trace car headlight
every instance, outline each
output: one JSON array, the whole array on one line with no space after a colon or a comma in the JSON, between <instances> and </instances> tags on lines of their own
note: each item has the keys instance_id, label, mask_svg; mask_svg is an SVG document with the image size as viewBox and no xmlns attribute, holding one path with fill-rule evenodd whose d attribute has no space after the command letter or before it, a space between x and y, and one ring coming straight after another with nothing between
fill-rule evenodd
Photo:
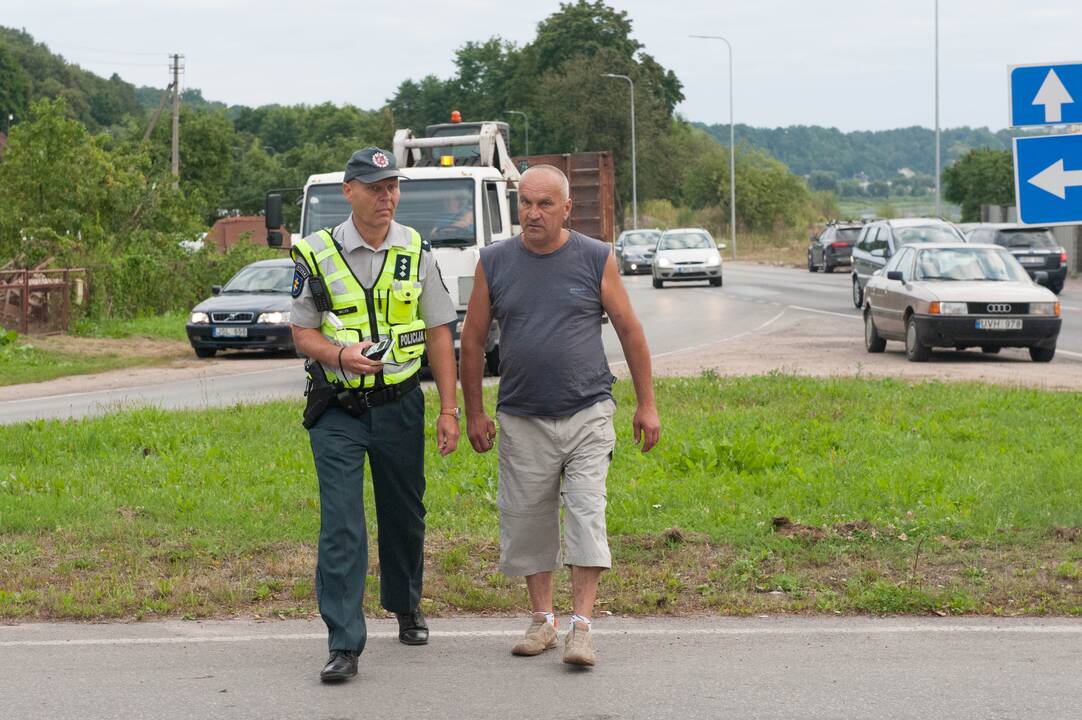
<instances>
[{"instance_id":1,"label":"car headlight","mask_svg":"<svg viewBox=\"0 0 1082 720\"><path fill-rule=\"evenodd\" d=\"M655 262L659 267L666 268L670 268L674 266L671 260L666 257L656 258Z\"/></svg>"},{"instance_id":2,"label":"car headlight","mask_svg":"<svg viewBox=\"0 0 1082 720\"><path fill-rule=\"evenodd\" d=\"M932 302L930 308L931 314L950 315L963 315L968 313L968 306L966 302Z\"/></svg>"},{"instance_id":3,"label":"car headlight","mask_svg":"<svg viewBox=\"0 0 1082 720\"><path fill-rule=\"evenodd\" d=\"M1060 316L1060 303L1056 302L1042 302L1040 303L1031 303L1029 307L1029 311L1031 315L1051 316Z\"/></svg>"},{"instance_id":4,"label":"car headlight","mask_svg":"<svg viewBox=\"0 0 1082 720\"><path fill-rule=\"evenodd\" d=\"M711 267L715 267L721 265L721 260L720 255L715 255L707 259L704 266Z\"/></svg>"},{"instance_id":5,"label":"car headlight","mask_svg":"<svg viewBox=\"0 0 1082 720\"><path fill-rule=\"evenodd\" d=\"M192 312L189 319L189 324L202 324L209 323L209 317L207 313L203 312Z\"/></svg>"},{"instance_id":6,"label":"car headlight","mask_svg":"<svg viewBox=\"0 0 1082 720\"><path fill-rule=\"evenodd\" d=\"M273 312L261 313L257 319L257 323L262 324L279 324L288 323L290 320L290 311L275 311Z\"/></svg>"}]
</instances>

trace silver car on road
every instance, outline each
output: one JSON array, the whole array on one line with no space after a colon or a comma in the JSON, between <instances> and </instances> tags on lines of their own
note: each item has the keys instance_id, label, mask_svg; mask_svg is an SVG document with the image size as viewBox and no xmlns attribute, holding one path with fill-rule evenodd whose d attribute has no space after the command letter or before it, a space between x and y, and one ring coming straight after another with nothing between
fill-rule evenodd
<instances>
[{"instance_id":1,"label":"silver car on road","mask_svg":"<svg viewBox=\"0 0 1082 720\"><path fill-rule=\"evenodd\" d=\"M929 359L933 347L951 347L960 350L978 346L984 353L997 353L1002 347L1027 347L1033 361L1048 362L1053 358L1061 326L1060 303L1051 291L1036 284L1008 250L1001 246L954 243L903 246L883 268L869 278L864 295L865 346L869 353L883 352L887 340L904 341L907 360L922 361Z\"/></svg>"},{"instance_id":2,"label":"silver car on road","mask_svg":"<svg viewBox=\"0 0 1082 720\"><path fill-rule=\"evenodd\" d=\"M681 228L667 230L662 233L658 241L653 259L652 274L654 288L662 288L666 281L682 281L707 280L712 286L721 286L723 282L722 260L718 245L707 230L700 228Z\"/></svg>"}]
</instances>

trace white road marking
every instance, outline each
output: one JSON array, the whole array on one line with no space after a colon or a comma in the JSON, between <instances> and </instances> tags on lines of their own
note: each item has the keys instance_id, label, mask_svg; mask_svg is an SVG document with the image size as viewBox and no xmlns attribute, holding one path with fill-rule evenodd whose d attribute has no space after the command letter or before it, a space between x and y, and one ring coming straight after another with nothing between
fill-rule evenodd
<instances>
[{"instance_id":1,"label":"white road marking","mask_svg":"<svg viewBox=\"0 0 1082 720\"><path fill-rule=\"evenodd\" d=\"M838 317L855 320L863 320L860 316L816 309L800 306L790 305L786 307L801 311Z\"/></svg>"},{"instance_id":2,"label":"white road marking","mask_svg":"<svg viewBox=\"0 0 1082 720\"><path fill-rule=\"evenodd\" d=\"M785 313L785 309L783 309L770 319L750 330L734 335L704 343L699 344L657 354L651 355L651 359L657 359L682 353L689 352L714 346L718 344L740 338L757 332L770 325L780 318ZM626 360L620 360L610 364L610 366L623 365L627 365Z\"/></svg>"},{"instance_id":3,"label":"white road marking","mask_svg":"<svg viewBox=\"0 0 1082 720\"><path fill-rule=\"evenodd\" d=\"M824 627L819 626L805 627L794 625L781 627L659 628L594 628L593 633L610 636L669 636L673 637L798 635L813 636L846 635L953 634L1007 634L1082 635L1082 623L1051 625L1024 625L910 624L875 626L864 625ZM26 640L0 641L0 647L70 647L116 645L166 645L290 641L318 641L326 639L326 633L286 633L282 634L248 634L180 637L176 636L128 638L97 638L57 640ZM522 629L461 631L440 631L436 628L432 635L439 638L492 638L519 637ZM397 630L367 632L370 639L393 639L398 637Z\"/></svg>"},{"instance_id":4,"label":"white road marking","mask_svg":"<svg viewBox=\"0 0 1082 720\"><path fill-rule=\"evenodd\" d=\"M5 407L14 406L21 403L28 403L37 402L44 399L58 399L103 394L116 393L162 387L163 382L133 386L122 386L114 388L49 395L34 396L30 398L0 401L0 406ZM176 381L176 382L193 381L206 381L279 372L298 369L290 366L276 368L219 375L200 376Z\"/></svg>"},{"instance_id":5,"label":"white road marking","mask_svg":"<svg viewBox=\"0 0 1082 720\"><path fill-rule=\"evenodd\" d=\"M1075 311L1082 311L1082 307L1080 307L1065 305L1061 304L1061 309Z\"/></svg>"},{"instance_id":6,"label":"white road marking","mask_svg":"<svg viewBox=\"0 0 1082 720\"><path fill-rule=\"evenodd\" d=\"M1073 358L1077 358L1082 359L1082 353L1073 352L1065 350L1057 349L1057 354L1065 355Z\"/></svg>"}]
</instances>

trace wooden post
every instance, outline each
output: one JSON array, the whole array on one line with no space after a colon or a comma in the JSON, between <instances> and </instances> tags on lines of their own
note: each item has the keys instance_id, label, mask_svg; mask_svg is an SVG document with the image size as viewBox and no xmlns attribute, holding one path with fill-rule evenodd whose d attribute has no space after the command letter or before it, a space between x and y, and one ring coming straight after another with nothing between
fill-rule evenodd
<instances>
[{"instance_id":1,"label":"wooden post","mask_svg":"<svg viewBox=\"0 0 1082 720\"><path fill-rule=\"evenodd\" d=\"M22 320L22 332L24 335L29 333L29 287L29 269L24 269L23 273L24 275L23 292L22 303L23 307Z\"/></svg>"},{"instance_id":2,"label":"wooden post","mask_svg":"<svg viewBox=\"0 0 1082 720\"><path fill-rule=\"evenodd\" d=\"M68 332L69 328L70 310L70 294L71 292L69 270L65 268L63 278L64 278L63 285L64 300L63 307L63 323L62 328L64 332Z\"/></svg>"}]
</instances>

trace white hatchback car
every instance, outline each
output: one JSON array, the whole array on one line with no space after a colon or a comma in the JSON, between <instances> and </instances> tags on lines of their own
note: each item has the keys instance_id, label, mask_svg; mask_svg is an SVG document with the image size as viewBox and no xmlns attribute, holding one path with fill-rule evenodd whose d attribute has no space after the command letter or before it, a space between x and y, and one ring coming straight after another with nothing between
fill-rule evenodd
<instances>
[{"instance_id":1,"label":"white hatchback car","mask_svg":"<svg viewBox=\"0 0 1082 720\"><path fill-rule=\"evenodd\" d=\"M718 245L707 230L699 228L681 228L664 231L659 238L652 265L653 284L654 288L662 288L665 282L678 281L708 280L711 285L719 286L723 284L722 260Z\"/></svg>"}]
</instances>

